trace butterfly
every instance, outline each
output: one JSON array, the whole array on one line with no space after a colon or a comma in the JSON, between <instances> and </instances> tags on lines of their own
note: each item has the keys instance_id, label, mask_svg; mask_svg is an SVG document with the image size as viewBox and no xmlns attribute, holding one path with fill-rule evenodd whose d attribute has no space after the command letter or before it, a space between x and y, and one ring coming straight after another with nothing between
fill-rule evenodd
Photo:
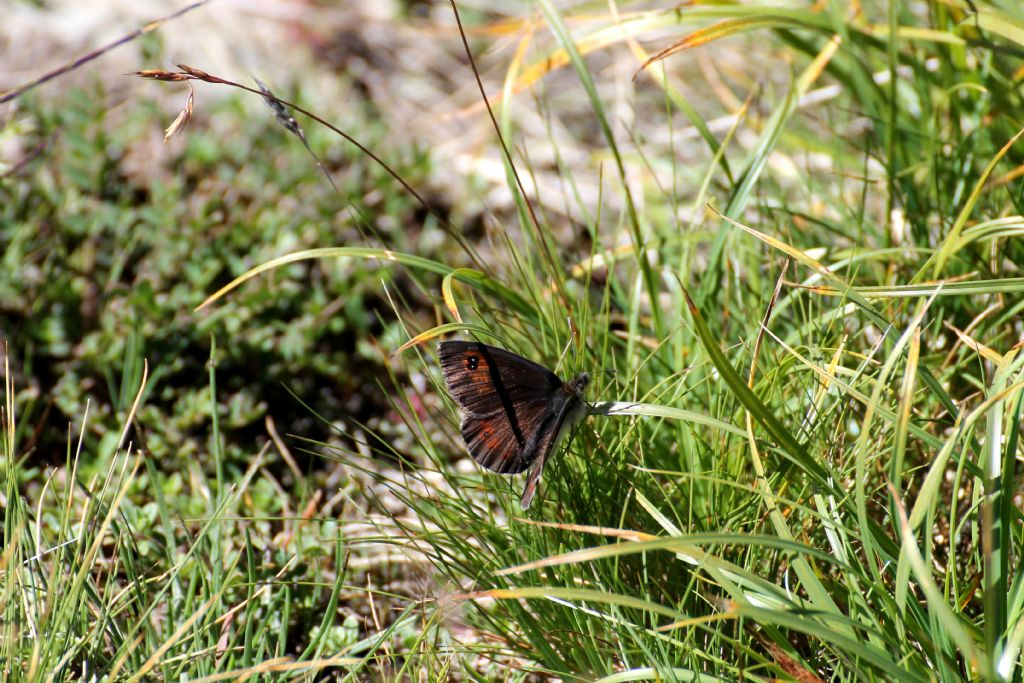
<instances>
[{"instance_id":1,"label":"butterfly","mask_svg":"<svg viewBox=\"0 0 1024 683\"><path fill-rule=\"evenodd\" d=\"M563 435L590 412L583 393L590 380L589 374L582 372L566 383L544 366L503 349L472 341L443 341L438 348L444 378L451 394L462 410L461 434L469 452L476 461L487 469L504 474L515 474L531 468L520 503L523 510L528 509L536 491L545 463Z\"/></svg>"}]
</instances>

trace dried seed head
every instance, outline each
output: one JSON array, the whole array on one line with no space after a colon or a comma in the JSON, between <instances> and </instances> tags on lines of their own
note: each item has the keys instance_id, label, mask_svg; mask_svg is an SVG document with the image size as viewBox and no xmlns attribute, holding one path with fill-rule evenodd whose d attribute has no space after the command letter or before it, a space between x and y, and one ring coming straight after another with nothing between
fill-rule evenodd
<instances>
[{"instance_id":1,"label":"dried seed head","mask_svg":"<svg viewBox=\"0 0 1024 683\"><path fill-rule=\"evenodd\" d=\"M172 136L179 132L190 119L193 111L194 97L194 90L189 83L190 91L185 106L165 132L164 143Z\"/></svg>"},{"instance_id":2,"label":"dried seed head","mask_svg":"<svg viewBox=\"0 0 1024 683\"><path fill-rule=\"evenodd\" d=\"M211 82L219 81L221 79L216 79L206 72L184 64L176 63L175 65L183 72L189 76L198 79Z\"/></svg>"},{"instance_id":3,"label":"dried seed head","mask_svg":"<svg viewBox=\"0 0 1024 683\"><path fill-rule=\"evenodd\" d=\"M303 131L295 119L290 114L287 108L277 99L266 85L260 79L253 77L257 84L263 95L264 100L273 112L278 122L290 132L303 139Z\"/></svg>"},{"instance_id":4,"label":"dried seed head","mask_svg":"<svg viewBox=\"0 0 1024 683\"><path fill-rule=\"evenodd\" d=\"M189 80L189 76L178 72L169 71L161 69L148 69L134 72L134 75L148 79L164 81L184 81Z\"/></svg>"}]
</instances>

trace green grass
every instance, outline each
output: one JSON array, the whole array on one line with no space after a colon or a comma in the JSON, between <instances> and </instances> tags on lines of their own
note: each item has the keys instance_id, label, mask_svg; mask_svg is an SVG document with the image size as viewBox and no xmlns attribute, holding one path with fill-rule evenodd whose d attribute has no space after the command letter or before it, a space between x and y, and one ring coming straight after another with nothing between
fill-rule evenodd
<instances>
[{"instance_id":1,"label":"green grass","mask_svg":"<svg viewBox=\"0 0 1024 683\"><path fill-rule=\"evenodd\" d=\"M716 4L613 17L605 6L536 5L542 25L521 60L508 57L507 88L494 113L512 152L506 163L513 207L486 241L477 267L451 237L419 241L403 231L369 234L373 215L357 213L363 234L339 241L311 214L293 226L311 226L299 245L284 238L290 216L256 193L227 234L198 229L185 243L126 227L157 212L154 226L199 224L179 185L139 197L94 184L119 162L96 160L95 112L84 99L59 121L64 141L44 167L0 185L3 207L4 293L22 315L10 354L22 364L6 391L4 457L6 476L0 661L9 680L61 679L301 678L522 680L534 673L570 680L1020 681L1024 615L1020 478L1022 291L1021 143L1024 12L1015 3L867 3L858 17L844 4ZM459 465L458 413L436 369L435 340L461 330L546 363L562 376L591 371L590 399L603 403L552 461L530 512L518 510L520 483ZM282 136L273 147L295 155L291 181L260 165L248 170L223 139L193 130L182 163L196 181L219 176L229 188L270 187L275 201L315 186L322 216L336 200L300 146ZM395 214L417 210L383 171L371 164L339 187L352 199L379 185ZM281 441L258 447L254 428L285 404L260 402L281 377L290 389ZM312 375L345 381L338 391L371 396L374 409L355 416L303 383ZM101 324L67 323L93 281L102 284ZM49 173L114 216L98 223L45 181ZM31 426L49 399L74 430L34 437ZM627 79L647 57L685 35L692 46ZM18 382L59 357L54 382L35 393ZM520 145L519 109L543 120L545 135ZM51 275L33 296L18 287L30 262ZM124 261L139 261L165 274L154 282L124 277ZM529 188L555 176L562 204L540 203ZM84 268L83 242L121 248ZM85 379L111 387L85 414ZM353 133L372 149L388 149L384 131ZM303 120L315 148L341 144ZM515 95L515 82L563 64ZM50 114L40 101L25 116L41 125ZM696 69L700 49L722 60ZM722 84L698 88L716 67ZM48 221L64 243L35 230Z\"/></svg>"}]
</instances>

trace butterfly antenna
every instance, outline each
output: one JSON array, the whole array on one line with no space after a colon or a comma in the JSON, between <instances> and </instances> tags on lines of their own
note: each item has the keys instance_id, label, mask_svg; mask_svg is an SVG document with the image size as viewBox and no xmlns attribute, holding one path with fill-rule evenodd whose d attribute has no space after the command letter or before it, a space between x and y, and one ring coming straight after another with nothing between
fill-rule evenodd
<instances>
[{"instance_id":1,"label":"butterfly antenna","mask_svg":"<svg viewBox=\"0 0 1024 683\"><path fill-rule=\"evenodd\" d=\"M569 349L578 338L579 332L575 325L571 316L567 317L567 318L570 335L569 339L561 354L556 367L556 371L560 370L563 361Z\"/></svg>"},{"instance_id":2,"label":"butterfly antenna","mask_svg":"<svg viewBox=\"0 0 1024 683\"><path fill-rule=\"evenodd\" d=\"M564 348L557 363L556 368L560 368L568 350L572 343L571 338Z\"/></svg>"}]
</instances>

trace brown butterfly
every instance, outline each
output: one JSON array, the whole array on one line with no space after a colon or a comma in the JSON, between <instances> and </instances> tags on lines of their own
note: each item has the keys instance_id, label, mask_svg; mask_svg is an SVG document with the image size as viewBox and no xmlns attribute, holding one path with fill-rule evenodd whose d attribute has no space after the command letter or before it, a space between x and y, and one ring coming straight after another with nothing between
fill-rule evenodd
<instances>
[{"instance_id":1,"label":"brown butterfly","mask_svg":"<svg viewBox=\"0 0 1024 683\"><path fill-rule=\"evenodd\" d=\"M444 377L450 392L464 412L460 430L469 452L478 463L493 471L504 474L515 474L531 467L521 501L523 511L529 507L547 459L561 438L572 425L587 415L589 407L584 398L584 390L590 380L588 373L581 373L565 383L545 367L508 351L477 342L461 341L443 341L438 348Z\"/></svg>"}]
</instances>

